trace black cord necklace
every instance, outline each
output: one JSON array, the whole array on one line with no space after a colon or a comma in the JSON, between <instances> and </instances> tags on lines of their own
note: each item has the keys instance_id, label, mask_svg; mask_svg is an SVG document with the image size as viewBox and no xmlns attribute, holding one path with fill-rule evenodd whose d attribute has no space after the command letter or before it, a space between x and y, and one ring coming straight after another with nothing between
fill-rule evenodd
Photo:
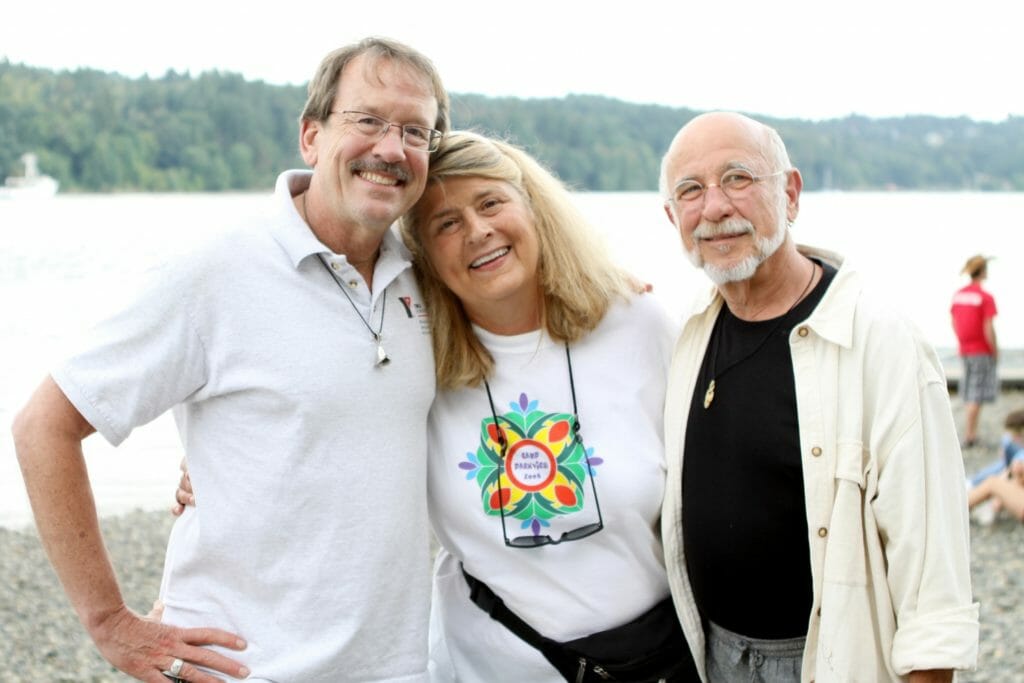
<instances>
[{"instance_id":1,"label":"black cord necklace","mask_svg":"<svg viewBox=\"0 0 1024 683\"><path fill-rule=\"evenodd\" d=\"M388 364L390 360L382 345L382 331L385 317L387 294L387 287L385 287L381 300L381 315L378 329L375 333L368 320L363 316L346 290L344 285L341 283L327 263L322 254L318 254L318 258L323 266L345 296L360 319L368 329L377 345L377 359L375 363L376 366L383 366Z\"/></svg>"},{"instance_id":2,"label":"black cord necklace","mask_svg":"<svg viewBox=\"0 0 1024 683\"><path fill-rule=\"evenodd\" d=\"M505 503L502 491L501 476L499 471L497 479L499 510L504 541L507 546L519 548L533 548L549 544L556 545L565 541L579 540L594 534L603 529L603 520L591 463L579 433L580 427L569 343L565 342L565 348L573 407L571 427L573 435L573 443L583 449L583 455L598 517L598 521L564 533L557 539L547 535L520 536L509 539L505 519ZM508 453L508 442L498 420L491 390L488 382L484 378L484 384L500 450L501 459L504 466Z\"/></svg>"},{"instance_id":3,"label":"black cord necklace","mask_svg":"<svg viewBox=\"0 0 1024 683\"><path fill-rule=\"evenodd\" d=\"M571 360L570 352L568 342L565 347L573 408L573 416L572 427L574 436L578 438L580 427ZM486 379L483 381L497 434L497 440L501 450L502 459L504 460L506 454L507 444L504 433L500 428L498 419L490 387Z\"/></svg>"},{"instance_id":4,"label":"black cord necklace","mask_svg":"<svg viewBox=\"0 0 1024 683\"><path fill-rule=\"evenodd\" d=\"M375 366L383 366L388 364L390 360L382 345L382 331L384 323L387 296L387 287L385 287L381 299L381 314L380 323L376 332L372 328L369 322L361 313L342 283L335 275L322 254L318 254L318 258L325 269L342 292L360 319L368 329L377 345ZM315 233L308 214L307 201L308 188L302 194L302 218L310 228Z\"/></svg>"},{"instance_id":5,"label":"black cord necklace","mask_svg":"<svg viewBox=\"0 0 1024 683\"><path fill-rule=\"evenodd\" d=\"M779 317L778 321L760 341L753 350L730 364L720 371L716 370L718 353L721 342L722 332L722 323L726 313L722 311L716 320L712 334L714 341L710 366L712 377L708 385L704 397L703 406L706 411L711 405L715 397L716 379L720 379L730 370L749 359L759 352L770 338L776 333L786 320L787 317L807 294L811 287L817 270L817 265L812 261L812 270L810 278L800 294L784 314Z\"/></svg>"}]
</instances>

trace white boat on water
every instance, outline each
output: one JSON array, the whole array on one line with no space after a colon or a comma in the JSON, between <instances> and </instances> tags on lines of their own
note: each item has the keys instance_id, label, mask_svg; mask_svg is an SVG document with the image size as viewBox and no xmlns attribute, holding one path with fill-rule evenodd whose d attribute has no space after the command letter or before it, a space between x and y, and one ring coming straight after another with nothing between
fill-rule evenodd
<instances>
[{"instance_id":1,"label":"white boat on water","mask_svg":"<svg viewBox=\"0 0 1024 683\"><path fill-rule=\"evenodd\" d=\"M24 165L24 176L8 176L5 180L4 185L0 187L0 199L41 198L52 197L58 191L58 181L50 176L39 174L37 156L31 153L22 154L21 160Z\"/></svg>"}]
</instances>

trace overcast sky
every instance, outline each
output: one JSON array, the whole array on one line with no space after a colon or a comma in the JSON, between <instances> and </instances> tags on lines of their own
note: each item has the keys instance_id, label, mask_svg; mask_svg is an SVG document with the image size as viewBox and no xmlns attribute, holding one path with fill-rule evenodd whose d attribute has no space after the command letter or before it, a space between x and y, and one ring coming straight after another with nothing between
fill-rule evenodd
<instances>
[{"instance_id":1,"label":"overcast sky","mask_svg":"<svg viewBox=\"0 0 1024 683\"><path fill-rule=\"evenodd\" d=\"M876 117L928 114L996 121L1024 113L1020 21L1014 0L977 0L959 4L944 0L860 0L853 2L786 0L620 0L613 2L558 0L411 2L406 0L259 2L244 3L188 0L160 3L117 0L52 0L48 2L13 0L0 12L0 59L56 69L93 68L133 76L162 76L169 68L194 74L215 68L274 83L305 84L325 52L368 35L383 35L407 42L434 59L450 92L525 97L561 97L571 93L604 95L629 101L699 109L731 109L784 118L827 119L856 113Z\"/></svg>"}]
</instances>

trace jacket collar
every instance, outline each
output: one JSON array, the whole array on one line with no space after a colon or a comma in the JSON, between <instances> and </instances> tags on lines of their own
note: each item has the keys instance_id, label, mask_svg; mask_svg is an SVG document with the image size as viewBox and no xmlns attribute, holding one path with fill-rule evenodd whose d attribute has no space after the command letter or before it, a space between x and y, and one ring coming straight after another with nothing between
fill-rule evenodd
<instances>
[{"instance_id":1,"label":"jacket collar","mask_svg":"<svg viewBox=\"0 0 1024 683\"><path fill-rule=\"evenodd\" d=\"M862 288L861 275L837 253L811 246L797 245L798 251L804 255L835 267L838 272L821 300L804 324L811 328L820 337L840 346L848 348L852 345L854 316L857 300ZM715 287L711 287L696 296L688 318L692 318L716 313L725 302Z\"/></svg>"}]
</instances>

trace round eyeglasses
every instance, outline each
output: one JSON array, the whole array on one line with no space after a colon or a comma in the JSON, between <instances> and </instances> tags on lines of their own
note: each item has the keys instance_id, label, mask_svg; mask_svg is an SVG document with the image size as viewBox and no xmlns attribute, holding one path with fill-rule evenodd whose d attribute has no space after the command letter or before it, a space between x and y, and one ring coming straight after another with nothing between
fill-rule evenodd
<instances>
[{"instance_id":1,"label":"round eyeglasses","mask_svg":"<svg viewBox=\"0 0 1024 683\"><path fill-rule=\"evenodd\" d=\"M436 151L443 135L440 131L420 125L393 123L369 113L352 110L330 112L345 117L345 122L353 127L356 132L365 137L372 140L381 140L393 126L400 130L402 142L405 147L413 150L431 152Z\"/></svg>"},{"instance_id":2,"label":"round eyeglasses","mask_svg":"<svg viewBox=\"0 0 1024 683\"><path fill-rule=\"evenodd\" d=\"M705 185L695 179L686 179L675 186L672 196L677 203L688 203L695 202L703 198L707 190L712 187L719 187L724 194L731 199L740 199L757 182L786 173L788 170L781 170L770 174L756 175L745 169L738 168L725 171L718 183L710 183Z\"/></svg>"}]
</instances>

